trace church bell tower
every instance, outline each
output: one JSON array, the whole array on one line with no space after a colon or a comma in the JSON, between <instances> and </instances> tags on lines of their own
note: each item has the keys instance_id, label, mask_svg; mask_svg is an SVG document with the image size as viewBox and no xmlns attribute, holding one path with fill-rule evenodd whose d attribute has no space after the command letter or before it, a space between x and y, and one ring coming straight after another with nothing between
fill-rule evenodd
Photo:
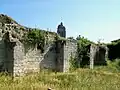
<instances>
[{"instance_id":1,"label":"church bell tower","mask_svg":"<svg viewBox=\"0 0 120 90\"><path fill-rule=\"evenodd\" d=\"M59 26L58 24L57 32L60 36L66 38L66 28L64 27L62 21Z\"/></svg>"}]
</instances>

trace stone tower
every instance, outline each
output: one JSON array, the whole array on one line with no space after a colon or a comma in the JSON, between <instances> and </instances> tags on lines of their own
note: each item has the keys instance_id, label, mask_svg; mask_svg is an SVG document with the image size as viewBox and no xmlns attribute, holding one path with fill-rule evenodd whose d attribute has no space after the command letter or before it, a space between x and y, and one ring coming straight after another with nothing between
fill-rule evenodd
<instances>
[{"instance_id":1,"label":"stone tower","mask_svg":"<svg viewBox=\"0 0 120 90\"><path fill-rule=\"evenodd\" d=\"M66 38L66 28L64 27L62 21L59 26L58 24L57 32L60 36Z\"/></svg>"}]
</instances>

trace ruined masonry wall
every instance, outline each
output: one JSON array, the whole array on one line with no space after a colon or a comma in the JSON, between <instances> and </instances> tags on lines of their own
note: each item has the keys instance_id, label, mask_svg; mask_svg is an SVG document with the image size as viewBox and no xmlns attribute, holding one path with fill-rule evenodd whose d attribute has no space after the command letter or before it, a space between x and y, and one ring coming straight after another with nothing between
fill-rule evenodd
<instances>
[{"instance_id":1,"label":"ruined masonry wall","mask_svg":"<svg viewBox=\"0 0 120 90\"><path fill-rule=\"evenodd\" d=\"M51 44L42 55L40 52L40 50L36 50L36 48L35 47L31 45L27 46L27 47L31 48L25 53L26 46L25 48L24 45L20 43L18 43L14 48L14 76L18 75L21 76L19 75L24 75L26 73L37 72L41 69L39 68L43 69L44 68L51 69L55 69L56 67L55 61L56 59L56 54L55 50L54 46L55 48L54 44Z\"/></svg>"},{"instance_id":2,"label":"ruined masonry wall","mask_svg":"<svg viewBox=\"0 0 120 90\"><path fill-rule=\"evenodd\" d=\"M57 69L62 72L66 72L68 71L70 66L69 67L69 62L71 54L72 54L73 58L76 54L77 48L77 42L75 41L66 41L66 44L60 44L59 42L58 47L59 51L60 52L56 53L56 45L55 43L48 46L48 47L42 55L39 50L37 50L31 46L29 46L30 49L25 54L25 49L23 45L24 44L18 43L17 44L14 48L14 76L17 75L22 75L26 73L34 72L38 72L39 70L44 68L48 69L57 70ZM57 58L57 62L56 60Z\"/></svg>"},{"instance_id":3,"label":"ruined masonry wall","mask_svg":"<svg viewBox=\"0 0 120 90\"><path fill-rule=\"evenodd\" d=\"M36 50L36 47L31 46L33 45L28 45L26 46L21 43L19 39L21 38L24 32L21 29L20 31L20 27L12 25L9 26L9 25L2 26L1 22L0 25L0 60L0 70L5 71L7 71L11 73L15 76L18 75L20 76L26 73L34 72L38 72L39 70L44 68L49 69L55 70L58 69L63 72L64 72L68 71L69 67L69 62L71 54L71 52L73 56L75 56L77 49L77 45L76 41L72 41L68 40L67 39L66 44L61 45L61 43L59 43L57 47L60 52L56 53L56 43L54 43L55 38L55 34L51 33L49 33L46 35L46 39L48 43L46 43L45 50L43 54L40 53L40 50ZM10 36L10 41L6 42L3 40L2 40L3 35L7 32L9 32ZM12 34L16 34L14 35L18 37L13 37ZM10 46L13 44L14 44L14 46Z\"/></svg>"},{"instance_id":4,"label":"ruined masonry wall","mask_svg":"<svg viewBox=\"0 0 120 90\"><path fill-rule=\"evenodd\" d=\"M93 69L93 65L106 65L107 51L108 53L107 48L106 46L105 46L91 45L90 48L90 68Z\"/></svg>"},{"instance_id":5,"label":"ruined masonry wall","mask_svg":"<svg viewBox=\"0 0 120 90\"><path fill-rule=\"evenodd\" d=\"M65 72L69 71L70 65L70 60L71 54L74 59L77 54L77 41L75 40L71 40L73 41L68 40L67 42L66 40L66 45L64 45L64 62L63 66L64 64L63 72Z\"/></svg>"}]
</instances>

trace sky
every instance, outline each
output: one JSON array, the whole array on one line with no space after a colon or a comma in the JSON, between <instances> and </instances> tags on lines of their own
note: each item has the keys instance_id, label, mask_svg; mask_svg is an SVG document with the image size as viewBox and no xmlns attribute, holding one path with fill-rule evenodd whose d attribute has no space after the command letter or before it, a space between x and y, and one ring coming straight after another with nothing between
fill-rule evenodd
<instances>
[{"instance_id":1,"label":"sky","mask_svg":"<svg viewBox=\"0 0 120 90\"><path fill-rule=\"evenodd\" d=\"M60 24L61 20L66 28L67 36L67 37L71 36L76 38L79 35L83 36L87 38L92 41L97 42L100 38L102 43L103 42L107 43L113 40L119 39L120 37L120 0L1 0L0 3L0 12L1 14L5 14L11 17L15 20L20 24L29 27L34 27L43 29L47 30L48 27L50 31L58 32L57 31L57 26Z\"/></svg>"}]
</instances>

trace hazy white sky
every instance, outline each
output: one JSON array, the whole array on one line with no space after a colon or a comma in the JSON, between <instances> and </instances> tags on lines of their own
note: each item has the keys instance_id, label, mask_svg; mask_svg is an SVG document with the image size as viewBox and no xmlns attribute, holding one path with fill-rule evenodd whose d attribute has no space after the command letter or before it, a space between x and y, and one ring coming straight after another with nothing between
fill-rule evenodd
<instances>
[{"instance_id":1,"label":"hazy white sky","mask_svg":"<svg viewBox=\"0 0 120 90\"><path fill-rule=\"evenodd\" d=\"M77 37L75 36L81 35L93 41L98 41L98 39L104 39L104 42L110 42L111 40L118 39L120 38L120 0L2 0L0 3L0 13L2 13L6 14L10 16L21 24L26 26L33 27L37 26L38 27L44 29L51 28L51 31L55 31L56 32L57 25L61 22L61 17L63 18L62 22L63 21L65 26L67 30L67 36L72 36Z\"/></svg>"}]
</instances>

